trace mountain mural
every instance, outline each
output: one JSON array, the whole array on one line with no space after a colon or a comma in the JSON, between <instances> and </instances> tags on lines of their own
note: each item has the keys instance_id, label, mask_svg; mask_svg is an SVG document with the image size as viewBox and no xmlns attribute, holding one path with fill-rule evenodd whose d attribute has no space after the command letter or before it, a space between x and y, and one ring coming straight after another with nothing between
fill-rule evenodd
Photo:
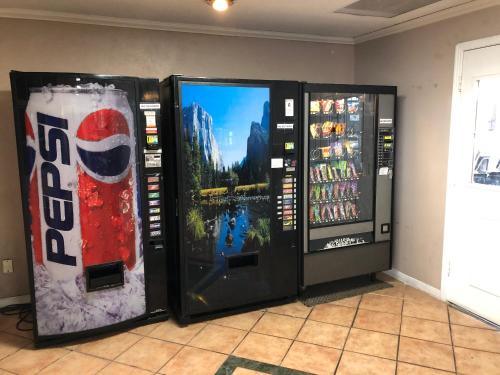
<instances>
[{"instance_id":1,"label":"mountain mural","mask_svg":"<svg viewBox=\"0 0 500 375\"><path fill-rule=\"evenodd\" d=\"M215 170L221 170L223 166L223 161L221 152L213 131L213 120L210 114L203 109L198 103L192 103L190 106L183 109L183 122L188 135L192 138L188 139L192 145L193 143L193 139L196 134L203 160L207 162L211 161Z\"/></svg>"},{"instance_id":2,"label":"mountain mural","mask_svg":"<svg viewBox=\"0 0 500 375\"><path fill-rule=\"evenodd\" d=\"M267 101L264 103L263 110L263 114L261 122L261 126L265 132L269 135L269 131L270 113L270 105L269 101Z\"/></svg>"},{"instance_id":3,"label":"mountain mural","mask_svg":"<svg viewBox=\"0 0 500 375\"><path fill-rule=\"evenodd\" d=\"M246 156L242 162L242 180L248 183L255 183L264 181L268 172L269 162L269 120L270 114L268 101L265 101L263 108L263 113L261 123L255 122L251 122L250 133L247 139L247 151Z\"/></svg>"}]
</instances>

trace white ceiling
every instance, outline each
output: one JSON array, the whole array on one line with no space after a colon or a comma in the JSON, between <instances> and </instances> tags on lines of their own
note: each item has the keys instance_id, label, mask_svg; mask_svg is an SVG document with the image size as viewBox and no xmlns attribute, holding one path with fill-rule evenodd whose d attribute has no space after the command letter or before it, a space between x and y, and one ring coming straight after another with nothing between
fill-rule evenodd
<instances>
[{"instance_id":1,"label":"white ceiling","mask_svg":"<svg viewBox=\"0 0 500 375\"><path fill-rule=\"evenodd\" d=\"M239 35L273 38L348 43L370 39L438 20L490 6L499 4L500 0L441 0L434 4L391 18L360 16L333 13L338 9L355 2L355 0L239 0L225 13L215 12L201 0L47 0L0 0L0 17L55 20L56 21L104 24L126 27L135 27L205 33L224 35Z\"/></svg>"}]
</instances>

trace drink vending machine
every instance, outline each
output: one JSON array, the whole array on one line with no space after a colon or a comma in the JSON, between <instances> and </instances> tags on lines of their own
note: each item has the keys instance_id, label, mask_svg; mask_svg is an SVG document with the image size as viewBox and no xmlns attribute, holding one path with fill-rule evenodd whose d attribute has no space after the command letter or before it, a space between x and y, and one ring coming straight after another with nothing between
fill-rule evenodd
<instances>
[{"instance_id":1,"label":"drink vending machine","mask_svg":"<svg viewBox=\"0 0 500 375\"><path fill-rule=\"evenodd\" d=\"M182 324L202 319L208 316L221 315L295 297L298 290L298 260L297 196L300 197L298 156L300 111L300 86L298 82L213 79L172 76L161 83L162 104L165 111L162 117L162 127L167 137L167 209L169 269L169 284L172 309Z\"/></svg>"},{"instance_id":2,"label":"drink vending machine","mask_svg":"<svg viewBox=\"0 0 500 375\"><path fill-rule=\"evenodd\" d=\"M34 335L37 346L99 333L110 329L136 325L167 317L166 264L163 200L162 138L160 122L159 82L155 79L70 73L37 73L11 72L11 79L27 252L34 320Z\"/></svg>"}]
</instances>

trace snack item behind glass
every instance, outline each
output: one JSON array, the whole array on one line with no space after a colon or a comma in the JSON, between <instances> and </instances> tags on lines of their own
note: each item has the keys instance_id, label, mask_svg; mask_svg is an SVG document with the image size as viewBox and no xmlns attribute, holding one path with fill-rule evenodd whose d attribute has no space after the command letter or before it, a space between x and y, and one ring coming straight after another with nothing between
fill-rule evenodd
<instances>
[{"instance_id":1,"label":"snack item behind glass","mask_svg":"<svg viewBox=\"0 0 500 375\"><path fill-rule=\"evenodd\" d=\"M320 214L321 218L322 223L323 222L327 220L326 207L326 205L324 204L322 205L321 206Z\"/></svg>"},{"instance_id":2,"label":"snack item behind glass","mask_svg":"<svg viewBox=\"0 0 500 375\"><path fill-rule=\"evenodd\" d=\"M344 148L345 148L348 155L351 156L352 156L354 152L353 149L351 142L349 140L345 140L344 143Z\"/></svg>"},{"instance_id":3,"label":"snack item behind glass","mask_svg":"<svg viewBox=\"0 0 500 375\"><path fill-rule=\"evenodd\" d=\"M326 164L321 164L320 166L321 180L324 181L328 181L327 171Z\"/></svg>"},{"instance_id":4,"label":"snack item behind glass","mask_svg":"<svg viewBox=\"0 0 500 375\"><path fill-rule=\"evenodd\" d=\"M357 197L358 191L358 182L356 181L351 181L351 185L350 186L351 190L351 194L353 197Z\"/></svg>"},{"instance_id":5,"label":"snack item behind glass","mask_svg":"<svg viewBox=\"0 0 500 375\"><path fill-rule=\"evenodd\" d=\"M333 105L334 101L331 99L323 99L321 100L320 101L321 109L322 113L327 114L333 112Z\"/></svg>"},{"instance_id":6,"label":"snack item behind glass","mask_svg":"<svg viewBox=\"0 0 500 375\"><path fill-rule=\"evenodd\" d=\"M345 220L346 218L346 216L344 206L342 202L341 202L337 205L339 205L340 217L341 220Z\"/></svg>"},{"instance_id":7,"label":"snack item behind glass","mask_svg":"<svg viewBox=\"0 0 500 375\"><path fill-rule=\"evenodd\" d=\"M335 126L335 124L331 121L327 121L323 123L321 129L323 139L329 137L334 130Z\"/></svg>"},{"instance_id":8,"label":"snack item behind glass","mask_svg":"<svg viewBox=\"0 0 500 375\"><path fill-rule=\"evenodd\" d=\"M350 201L346 201L344 205L345 215L346 220L352 219L351 218L351 203Z\"/></svg>"},{"instance_id":9,"label":"snack item behind glass","mask_svg":"<svg viewBox=\"0 0 500 375\"><path fill-rule=\"evenodd\" d=\"M310 113L312 114L316 114L320 112L320 102L317 100L310 102Z\"/></svg>"},{"instance_id":10,"label":"snack item behind glass","mask_svg":"<svg viewBox=\"0 0 500 375\"><path fill-rule=\"evenodd\" d=\"M347 178L347 161L343 160L339 160L341 161L338 161L338 168L340 171L340 178L343 179Z\"/></svg>"},{"instance_id":11,"label":"snack item behind glass","mask_svg":"<svg viewBox=\"0 0 500 375\"><path fill-rule=\"evenodd\" d=\"M350 160L349 165L350 168L349 168L351 176L355 178L358 178L358 174L356 170L355 165L353 161L351 161Z\"/></svg>"},{"instance_id":12,"label":"snack item behind glass","mask_svg":"<svg viewBox=\"0 0 500 375\"><path fill-rule=\"evenodd\" d=\"M346 124L344 123L336 123L334 124L335 134L338 136L343 136L345 134Z\"/></svg>"},{"instance_id":13,"label":"snack item behind glass","mask_svg":"<svg viewBox=\"0 0 500 375\"><path fill-rule=\"evenodd\" d=\"M352 202L351 203L351 212L353 217L358 217L359 212L358 211L356 203Z\"/></svg>"},{"instance_id":14,"label":"snack item behind glass","mask_svg":"<svg viewBox=\"0 0 500 375\"><path fill-rule=\"evenodd\" d=\"M340 188L339 190L339 184L337 181L334 185L333 190L333 195L334 199L339 199L340 194L339 192Z\"/></svg>"},{"instance_id":15,"label":"snack item behind glass","mask_svg":"<svg viewBox=\"0 0 500 375\"><path fill-rule=\"evenodd\" d=\"M329 204L327 206L327 210L328 218L327 216L328 221L333 221L334 219L333 211L332 206L333 205Z\"/></svg>"},{"instance_id":16,"label":"snack item behind glass","mask_svg":"<svg viewBox=\"0 0 500 375\"><path fill-rule=\"evenodd\" d=\"M330 180L330 181L334 180L334 176L331 165L329 164L327 164L327 170L328 180Z\"/></svg>"},{"instance_id":17,"label":"snack item behind glass","mask_svg":"<svg viewBox=\"0 0 500 375\"><path fill-rule=\"evenodd\" d=\"M340 215L339 204L335 204L333 207L334 215L334 220L338 220L340 219Z\"/></svg>"},{"instance_id":18,"label":"snack item behind glass","mask_svg":"<svg viewBox=\"0 0 500 375\"><path fill-rule=\"evenodd\" d=\"M333 185L334 184L331 183L327 184L327 199L330 200L332 199L333 193Z\"/></svg>"},{"instance_id":19,"label":"snack item behind glass","mask_svg":"<svg viewBox=\"0 0 500 375\"><path fill-rule=\"evenodd\" d=\"M321 186L321 199L325 200L327 199L327 195L326 186L325 184Z\"/></svg>"},{"instance_id":20,"label":"snack item behind glass","mask_svg":"<svg viewBox=\"0 0 500 375\"><path fill-rule=\"evenodd\" d=\"M331 147L329 146L325 146L327 147L320 147L320 150L323 158L326 159L330 157L331 155Z\"/></svg>"},{"instance_id":21,"label":"snack item behind glass","mask_svg":"<svg viewBox=\"0 0 500 375\"><path fill-rule=\"evenodd\" d=\"M348 109L349 114L354 114L358 112L359 106L359 98L357 97L351 97L347 99L347 103Z\"/></svg>"},{"instance_id":22,"label":"snack item behind glass","mask_svg":"<svg viewBox=\"0 0 500 375\"><path fill-rule=\"evenodd\" d=\"M320 212L320 206L317 204L313 206L313 215L314 219L313 222L317 222L316 223L321 221Z\"/></svg>"},{"instance_id":23,"label":"snack item behind glass","mask_svg":"<svg viewBox=\"0 0 500 375\"><path fill-rule=\"evenodd\" d=\"M339 185L339 194L340 198L345 198L346 196L346 182L340 182Z\"/></svg>"},{"instance_id":24,"label":"snack item behind glass","mask_svg":"<svg viewBox=\"0 0 500 375\"><path fill-rule=\"evenodd\" d=\"M343 114L345 111L345 99L341 98L343 99L338 99L335 101L335 105L336 113L339 114Z\"/></svg>"},{"instance_id":25,"label":"snack item behind glass","mask_svg":"<svg viewBox=\"0 0 500 375\"><path fill-rule=\"evenodd\" d=\"M321 137L321 127L322 125L318 123L315 123L310 125L310 130L311 136L313 139L317 139Z\"/></svg>"},{"instance_id":26,"label":"snack item behind glass","mask_svg":"<svg viewBox=\"0 0 500 375\"><path fill-rule=\"evenodd\" d=\"M318 182L322 182L321 171L319 164L314 166L315 176L315 181Z\"/></svg>"},{"instance_id":27,"label":"snack item behind glass","mask_svg":"<svg viewBox=\"0 0 500 375\"><path fill-rule=\"evenodd\" d=\"M337 141L332 144L331 145L334 151L334 155L337 157L341 157L343 154L343 148L342 141Z\"/></svg>"}]
</instances>

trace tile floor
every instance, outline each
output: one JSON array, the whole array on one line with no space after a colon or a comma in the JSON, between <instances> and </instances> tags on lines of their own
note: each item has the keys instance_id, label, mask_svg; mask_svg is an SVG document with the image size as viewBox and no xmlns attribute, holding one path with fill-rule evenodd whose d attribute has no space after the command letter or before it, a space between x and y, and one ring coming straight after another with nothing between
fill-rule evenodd
<instances>
[{"instance_id":1,"label":"tile floor","mask_svg":"<svg viewBox=\"0 0 500 375\"><path fill-rule=\"evenodd\" d=\"M152 374L195 375L322 374L357 375L443 375L450 374L473 375L500 375L500 333L489 326L421 292L389 278L390 288L309 308L298 302L286 305L224 318L180 328L172 321L154 324L101 338L43 350L33 350L30 334L16 331L14 318L0 317L0 375L13 374L143 375Z\"/></svg>"}]
</instances>

